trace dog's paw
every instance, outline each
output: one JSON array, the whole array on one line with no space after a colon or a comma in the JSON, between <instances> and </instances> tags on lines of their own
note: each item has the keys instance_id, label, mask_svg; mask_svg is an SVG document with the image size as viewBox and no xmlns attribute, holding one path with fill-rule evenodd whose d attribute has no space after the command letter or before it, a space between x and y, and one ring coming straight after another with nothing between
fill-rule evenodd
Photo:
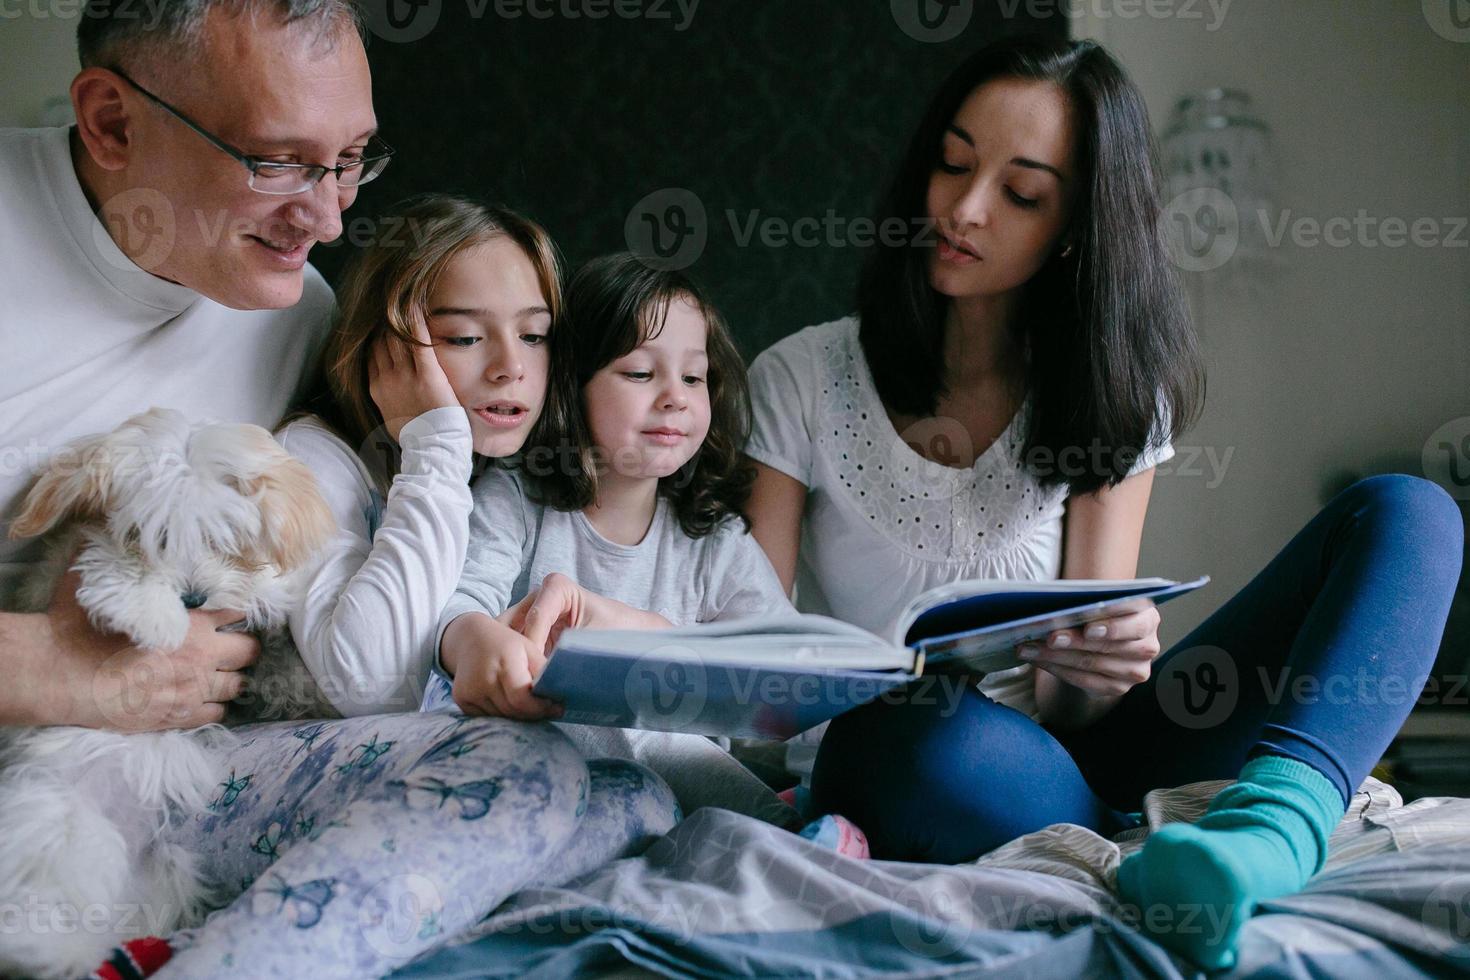
<instances>
[{"instance_id":1,"label":"dog's paw","mask_svg":"<svg viewBox=\"0 0 1470 980\"><path fill-rule=\"evenodd\" d=\"M188 612L175 591L165 586L160 588L137 588L107 598L90 606L89 613L93 624L100 630L123 633L138 647L167 651L174 650L182 646L188 634L189 624Z\"/></svg>"},{"instance_id":2,"label":"dog's paw","mask_svg":"<svg viewBox=\"0 0 1470 980\"><path fill-rule=\"evenodd\" d=\"M176 598L174 607L169 609L159 609L156 618L137 624L129 634L138 646L165 651L177 649L183 645L188 634L189 622L188 613Z\"/></svg>"},{"instance_id":3,"label":"dog's paw","mask_svg":"<svg viewBox=\"0 0 1470 980\"><path fill-rule=\"evenodd\" d=\"M140 557L94 531L88 533L88 544L80 551L73 567L81 574L76 596L78 604L87 612L90 621L99 631L122 633L139 647L172 651L182 645L188 633L189 618L177 585L172 578L149 569Z\"/></svg>"}]
</instances>

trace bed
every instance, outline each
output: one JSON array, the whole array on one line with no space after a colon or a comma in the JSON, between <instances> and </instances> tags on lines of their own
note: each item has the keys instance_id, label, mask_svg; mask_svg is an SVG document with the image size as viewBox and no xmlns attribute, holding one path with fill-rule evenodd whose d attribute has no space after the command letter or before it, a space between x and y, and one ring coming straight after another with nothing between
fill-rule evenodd
<instances>
[{"instance_id":1,"label":"bed","mask_svg":"<svg viewBox=\"0 0 1470 980\"><path fill-rule=\"evenodd\" d=\"M600 976L785 977L1190 977L1200 973L1136 930L1112 889L1117 864L1163 822L1198 818L1224 781L1154 791L1145 802L1146 826L1107 840L1083 828L1060 824L1023 837L964 866L850 860L757 817L714 806L700 807L640 856L612 863L560 888L529 888L508 899L459 944L439 951L394 974L402 978L464 978ZM1331 839L1329 861L1302 893L1271 902L1245 926L1232 977L1370 978L1470 975L1470 800L1434 797L1405 805L1393 787L1369 778Z\"/></svg>"}]
</instances>

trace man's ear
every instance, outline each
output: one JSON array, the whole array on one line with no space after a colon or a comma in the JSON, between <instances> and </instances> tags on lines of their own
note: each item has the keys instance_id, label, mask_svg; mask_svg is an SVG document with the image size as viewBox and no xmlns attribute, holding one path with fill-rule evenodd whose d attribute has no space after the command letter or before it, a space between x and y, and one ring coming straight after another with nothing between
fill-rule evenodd
<instances>
[{"instance_id":1,"label":"man's ear","mask_svg":"<svg viewBox=\"0 0 1470 980\"><path fill-rule=\"evenodd\" d=\"M132 126L128 100L125 96L125 82L112 71L92 66L83 70L73 80L70 90L79 136L92 160L103 170L120 171L127 165L131 146Z\"/></svg>"}]
</instances>

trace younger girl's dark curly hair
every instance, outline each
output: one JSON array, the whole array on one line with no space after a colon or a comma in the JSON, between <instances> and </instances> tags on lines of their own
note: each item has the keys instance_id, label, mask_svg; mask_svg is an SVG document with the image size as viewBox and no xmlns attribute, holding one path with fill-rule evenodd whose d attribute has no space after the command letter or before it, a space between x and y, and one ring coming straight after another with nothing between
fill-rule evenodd
<instances>
[{"instance_id":1,"label":"younger girl's dark curly hair","mask_svg":"<svg viewBox=\"0 0 1470 980\"><path fill-rule=\"evenodd\" d=\"M567 289L563 317L549 338L552 365L540 438L528 445L523 466L534 500L563 511L580 510L594 503L597 498L599 455L594 449L585 412L584 387L600 369L628 354L662 330L671 304L684 299L697 309L707 325L708 386L711 414L708 435L691 460L677 472L660 480L659 493L671 501L685 534L695 538L709 534L728 518L737 518L749 529L743 510L755 473L741 455L753 423L745 365L722 318L702 289L680 272L650 268L632 253L615 253L588 262L577 272Z\"/></svg>"}]
</instances>

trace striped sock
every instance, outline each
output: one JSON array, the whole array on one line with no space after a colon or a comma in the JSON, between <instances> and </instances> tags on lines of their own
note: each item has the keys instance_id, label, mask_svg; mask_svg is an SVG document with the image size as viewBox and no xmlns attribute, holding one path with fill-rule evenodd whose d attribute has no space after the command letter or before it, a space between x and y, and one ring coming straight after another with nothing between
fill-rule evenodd
<instances>
[{"instance_id":1,"label":"striped sock","mask_svg":"<svg viewBox=\"0 0 1470 980\"><path fill-rule=\"evenodd\" d=\"M156 937L141 937L126 942L115 948L108 960L89 975L87 980L141 980L156 973L172 956L172 949L167 940Z\"/></svg>"}]
</instances>

